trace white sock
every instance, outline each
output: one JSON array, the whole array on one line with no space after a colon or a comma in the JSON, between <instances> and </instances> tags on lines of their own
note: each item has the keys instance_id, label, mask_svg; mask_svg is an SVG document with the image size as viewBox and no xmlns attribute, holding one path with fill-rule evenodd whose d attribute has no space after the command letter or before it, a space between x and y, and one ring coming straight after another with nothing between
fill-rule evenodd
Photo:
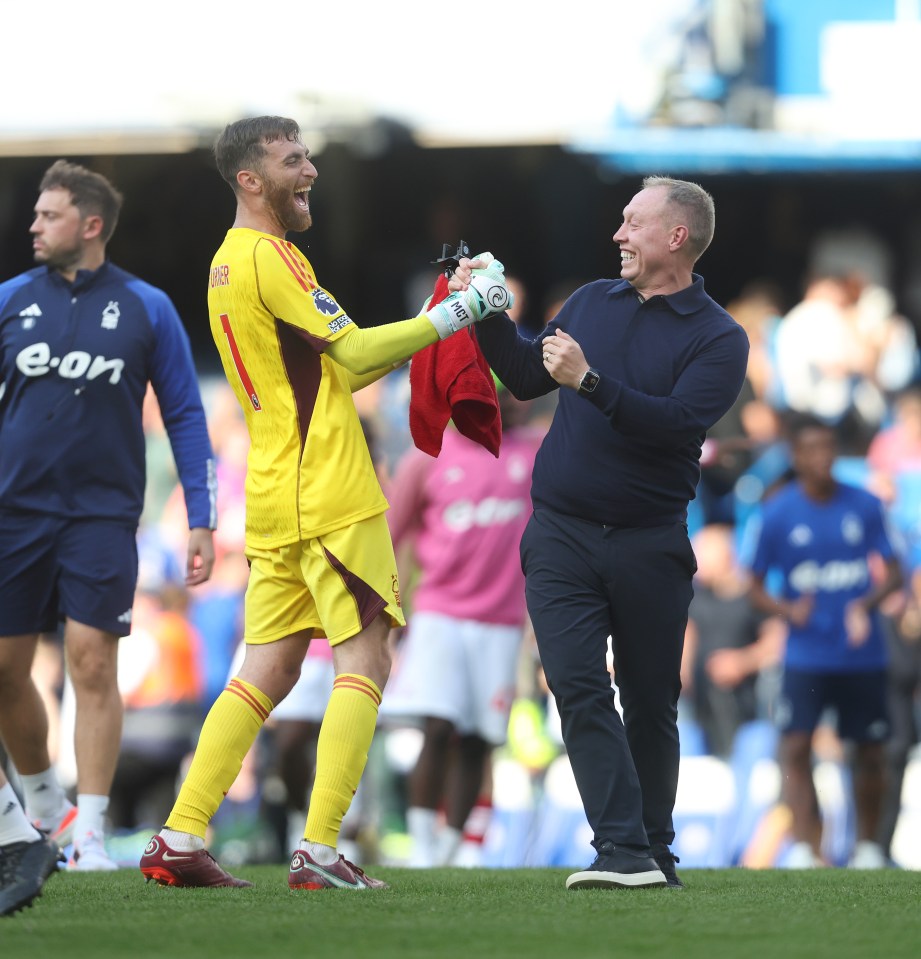
<instances>
[{"instance_id":1,"label":"white sock","mask_svg":"<svg viewBox=\"0 0 921 959\"><path fill-rule=\"evenodd\" d=\"M53 767L37 774L19 776L22 787L25 805L29 818L47 821L59 819L63 814L68 804L66 793L60 784Z\"/></svg>"},{"instance_id":2,"label":"white sock","mask_svg":"<svg viewBox=\"0 0 921 959\"><path fill-rule=\"evenodd\" d=\"M331 865L338 861L339 855L336 848L323 844L309 841L305 839L299 844L299 848L307 852L313 861L320 865Z\"/></svg>"},{"instance_id":3,"label":"white sock","mask_svg":"<svg viewBox=\"0 0 921 959\"><path fill-rule=\"evenodd\" d=\"M307 813L299 810L297 811L289 811L287 817L287 826L286 845L288 849L297 849L303 837Z\"/></svg>"},{"instance_id":4,"label":"white sock","mask_svg":"<svg viewBox=\"0 0 921 959\"><path fill-rule=\"evenodd\" d=\"M0 790L0 847L17 842L33 842L43 837L30 823L11 784L7 783Z\"/></svg>"},{"instance_id":5,"label":"white sock","mask_svg":"<svg viewBox=\"0 0 921 959\"><path fill-rule=\"evenodd\" d=\"M203 849L205 845L205 840L201 837L189 833L172 830L164 827L159 834L166 844L172 849L178 851L195 851Z\"/></svg>"},{"instance_id":6,"label":"white sock","mask_svg":"<svg viewBox=\"0 0 921 959\"><path fill-rule=\"evenodd\" d=\"M446 866L451 864L461 844L463 837L462 831L452 827L445 826L437 837L435 855L435 866Z\"/></svg>"},{"instance_id":7,"label":"white sock","mask_svg":"<svg viewBox=\"0 0 921 959\"><path fill-rule=\"evenodd\" d=\"M109 797L104 795L86 794L80 793L77 797L77 815L74 827L74 837L75 845L79 847L83 838L92 833L100 839L105 835L105 817L109 804Z\"/></svg>"},{"instance_id":8,"label":"white sock","mask_svg":"<svg viewBox=\"0 0 921 959\"><path fill-rule=\"evenodd\" d=\"M408 831L412 842L412 850L410 865L415 868L429 868L436 864L436 833L438 822L438 812L433 809L412 806L407 809L406 818Z\"/></svg>"}]
</instances>

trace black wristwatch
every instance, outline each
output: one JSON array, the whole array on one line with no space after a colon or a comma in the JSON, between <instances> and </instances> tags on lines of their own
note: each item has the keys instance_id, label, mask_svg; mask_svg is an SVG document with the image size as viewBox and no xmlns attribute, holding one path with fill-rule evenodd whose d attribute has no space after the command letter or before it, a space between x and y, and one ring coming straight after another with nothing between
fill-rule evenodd
<instances>
[{"instance_id":1,"label":"black wristwatch","mask_svg":"<svg viewBox=\"0 0 921 959\"><path fill-rule=\"evenodd\" d=\"M583 375L579 383L578 392L583 395L588 395L594 392L600 380L600 375L596 369L588 368Z\"/></svg>"}]
</instances>

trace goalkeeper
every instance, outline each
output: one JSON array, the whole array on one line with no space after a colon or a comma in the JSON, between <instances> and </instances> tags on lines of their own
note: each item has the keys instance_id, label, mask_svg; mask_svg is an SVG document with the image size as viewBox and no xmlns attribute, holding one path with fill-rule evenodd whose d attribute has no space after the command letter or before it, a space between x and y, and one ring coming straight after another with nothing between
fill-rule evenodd
<instances>
[{"instance_id":1,"label":"goalkeeper","mask_svg":"<svg viewBox=\"0 0 921 959\"><path fill-rule=\"evenodd\" d=\"M251 441L246 482L246 550L251 568L245 601L245 661L209 711L188 773L164 828L148 843L139 865L146 879L177 886L250 886L225 872L204 849L206 829L267 717L296 683L311 637L327 637L332 648L336 677L318 738L315 779L302 841L292 855L288 882L292 889L384 887L338 853L337 836L365 766L390 665L387 638L391 627L404 625L394 553L384 513L388 506L374 470L351 394L400 365L419 350L511 305L501 264L489 254L462 260L449 284L451 296L414 318L375 328L359 329L331 294L320 286L310 263L285 235L311 227L310 193L318 174L294 120L259 116L230 124L215 143L216 166L237 197L236 218L212 262L207 291L211 328L228 379L244 411Z\"/></svg>"}]
</instances>

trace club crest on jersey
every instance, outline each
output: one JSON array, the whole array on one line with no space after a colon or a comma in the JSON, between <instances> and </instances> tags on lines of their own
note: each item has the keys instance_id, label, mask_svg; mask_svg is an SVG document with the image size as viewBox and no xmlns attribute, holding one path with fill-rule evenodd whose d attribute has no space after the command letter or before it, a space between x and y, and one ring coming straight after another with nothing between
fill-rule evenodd
<instances>
[{"instance_id":1,"label":"club crest on jersey","mask_svg":"<svg viewBox=\"0 0 921 959\"><path fill-rule=\"evenodd\" d=\"M117 301L110 301L102 313L101 320L101 325L103 329L116 330L120 314Z\"/></svg>"},{"instance_id":2,"label":"club crest on jersey","mask_svg":"<svg viewBox=\"0 0 921 959\"><path fill-rule=\"evenodd\" d=\"M322 289L314 289L311 294L315 307L320 313L331 316L340 312L341 309L334 299Z\"/></svg>"},{"instance_id":3,"label":"club crest on jersey","mask_svg":"<svg viewBox=\"0 0 921 959\"><path fill-rule=\"evenodd\" d=\"M861 541L864 533L863 526L859 516L853 513L848 513L842 518L841 529L842 536L849 545L855 545Z\"/></svg>"},{"instance_id":4,"label":"club crest on jersey","mask_svg":"<svg viewBox=\"0 0 921 959\"><path fill-rule=\"evenodd\" d=\"M18 315L22 318L22 330L28 330L34 328L35 324L36 318L42 316L42 312L37 303L34 303L20 311Z\"/></svg>"}]
</instances>

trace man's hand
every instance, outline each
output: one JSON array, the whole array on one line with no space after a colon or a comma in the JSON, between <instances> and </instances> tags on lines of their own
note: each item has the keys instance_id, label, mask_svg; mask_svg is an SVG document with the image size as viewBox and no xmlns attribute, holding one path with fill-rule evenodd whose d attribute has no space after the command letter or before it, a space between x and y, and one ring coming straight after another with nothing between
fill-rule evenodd
<instances>
[{"instance_id":1,"label":"man's hand","mask_svg":"<svg viewBox=\"0 0 921 959\"><path fill-rule=\"evenodd\" d=\"M463 259L449 282L449 288L455 291L439 304L428 309L424 314L432 323L441 339L484 319L502 312L511 307L514 298L505 285L504 266L489 253L483 253L471 260Z\"/></svg>"},{"instance_id":2,"label":"man's hand","mask_svg":"<svg viewBox=\"0 0 921 959\"><path fill-rule=\"evenodd\" d=\"M464 291L468 289L474 274L490 271L504 276L504 265L496 259L491 252L484 252L472 258L461 258L457 267L448 282L448 288L450 292Z\"/></svg>"},{"instance_id":3,"label":"man's hand","mask_svg":"<svg viewBox=\"0 0 921 959\"><path fill-rule=\"evenodd\" d=\"M206 528L192 528L190 532L187 555L186 586L200 585L210 578L215 560L215 552L213 542L213 530Z\"/></svg>"},{"instance_id":4,"label":"man's hand","mask_svg":"<svg viewBox=\"0 0 921 959\"><path fill-rule=\"evenodd\" d=\"M786 619L795 626L800 627L805 626L811 617L815 603L815 599L814 594L803 594L796 599L789 602L784 608L784 614Z\"/></svg>"},{"instance_id":5,"label":"man's hand","mask_svg":"<svg viewBox=\"0 0 921 959\"><path fill-rule=\"evenodd\" d=\"M845 628L848 645L853 648L860 647L869 639L872 629L869 613L864 603L859 600L855 600L848 604L845 610Z\"/></svg>"},{"instance_id":6,"label":"man's hand","mask_svg":"<svg viewBox=\"0 0 921 959\"><path fill-rule=\"evenodd\" d=\"M562 386L578 389L583 376L590 367L578 343L562 329L557 328L556 333L545 337L542 342L543 358L544 367L554 380Z\"/></svg>"}]
</instances>

